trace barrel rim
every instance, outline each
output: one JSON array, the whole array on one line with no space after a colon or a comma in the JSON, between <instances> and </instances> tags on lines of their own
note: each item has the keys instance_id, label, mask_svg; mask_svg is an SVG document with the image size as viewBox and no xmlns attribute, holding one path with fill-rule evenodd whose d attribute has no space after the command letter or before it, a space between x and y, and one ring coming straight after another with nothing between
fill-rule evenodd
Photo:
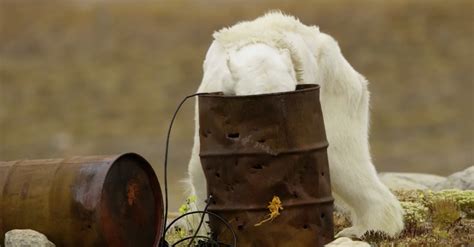
<instances>
[{"instance_id":1,"label":"barrel rim","mask_svg":"<svg viewBox=\"0 0 474 247\"><path fill-rule=\"evenodd\" d=\"M298 84L296 90L280 92L250 95L224 95L223 92L218 92L204 93L199 95L199 97L212 98L220 98L239 99L243 99L259 97L265 97L278 96L292 94L300 93L304 92L317 91L321 88L319 84L310 83L306 84ZM298 88L298 86L303 86L302 88Z\"/></svg>"}]
</instances>

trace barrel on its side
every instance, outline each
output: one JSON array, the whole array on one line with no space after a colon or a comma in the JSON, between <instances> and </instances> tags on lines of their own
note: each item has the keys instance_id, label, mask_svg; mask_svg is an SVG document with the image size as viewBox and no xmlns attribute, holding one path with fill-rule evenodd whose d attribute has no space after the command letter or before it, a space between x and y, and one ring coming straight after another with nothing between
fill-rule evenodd
<instances>
[{"instance_id":1,"label":"barrel on its side","mask_svg":"<svg viewBox=\"0 0 474 247\"><path fill-rule=\"evenodd\" d=\"M3 236L8 230L30 228L45 234L50 240L58 246L153 246L158 242L161 235L163 220L163 204L160 186L157 178L150 164L143 158L137 154L129 153L124 155L114 156L77 157L68 159L22 160L7 162L0 162L0 239L3 243Z\"/></svg>"},{"instance_id":2,"label":"barrel on its side","mask_svg":"<svg viewBox=\"0 0 474 247\"><path fill-rule=\"evenodd\" d=\"M319 100L319 85L300 85L296 91L272 94L245 96L225 96L221 94L208 94L199 96L200 145L200 155L207 182L208 194L213 194L214 202L209 206L209 210L222 216L230 222L238 236L238 246L322 246L333 239L333 199L331 195L328 162L326 150L328 145L326 138L321 108ZM280 216L259 226L254 225L268 217L270 212L267 207L274 195L281 199L283 210ZM230 233L225 227L211 217L210 222L213 233L221 239L227 240L231 238Z\"/></svg>"}]
</instances>

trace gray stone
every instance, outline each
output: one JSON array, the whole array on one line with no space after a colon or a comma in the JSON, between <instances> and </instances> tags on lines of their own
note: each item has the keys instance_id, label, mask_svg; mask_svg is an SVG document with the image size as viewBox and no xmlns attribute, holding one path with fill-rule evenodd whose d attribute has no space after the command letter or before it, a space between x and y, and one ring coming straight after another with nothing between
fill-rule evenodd
<instances>
[{"instance_id":1,"label":"gray stone","mask_svg":"<svg viewBox=\"0 0 474 247\"><path fill-rule=\"evenodd\" d=\"M421 189L419 190L433 189L435 185L445 181L447 178L440 176L431 174L417 173L394 173L388 172L390 173L380 173L379 177L384 184L388 187L393 190L412 190Z\"/></svg>"},{"instance_id":2,"label":"gray stone","mask_svg":"<svg viewBox=\"0 0 474 247\"><path fill-rule=\"evenodd\" d=\"M434 186L434 190L454 189L469 190L474 190L474 166L471 166L462 171L451 174L453 175L448 176L446 180L438 183Z\"/></svg>"},{"instance_id":3,"label":"gray stone","mask_svg":"<svg viewBox=\"0 0 474 247\"><path fill-rule=\"evenodd\" d=\"M53 243L49 241L45 235L33 230L27 229L16 229L10 231L5 234L5 247L56 247Z\"/></svg>"}]
</instances>

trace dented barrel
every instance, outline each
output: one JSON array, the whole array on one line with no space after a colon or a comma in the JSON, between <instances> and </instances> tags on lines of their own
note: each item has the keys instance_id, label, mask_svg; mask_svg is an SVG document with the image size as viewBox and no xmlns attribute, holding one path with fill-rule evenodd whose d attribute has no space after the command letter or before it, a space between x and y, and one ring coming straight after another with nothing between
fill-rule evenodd
<instances>
[{"instance_id":1,"label":"dented barrel","mask_svg":"<svg viewBox=\"0 0 474 247\"><path fill-rule=\"evenodd\" d=\"M163 222L163 204L160 186L157 178L150 164L138 154L129 153L117 156L105 156L77 157L66 159L23 160L7 162L0 162L0 238L2 243L4 234L11 229L33 229L44 234L54 243L58 246L153 246L159 241Z\"/></svg>"},{"instance_id":2,"label":"dented barrel","mask_svg":"<svg viewBox=\"0 0 474 247\"><path fill-rule=\"evenodd\" d=\"M322 246L333 239L333 199L331 195L328 161L326 150L328 146L319 98L319 85L299 85L296 91L261 95L241 96L225 96L220 93L199 95L200 156L207 183L208 194L212 195L214 199L208 210L222 216L231 224L237 234L239 246ZM270 212L267 206L274 196L279 196L283 209L277 217L258 226L256 224L269 217ZM228 242L231 238L231 232L211 217L210 224L214 237Z\"/></svg>"}]
</instances>

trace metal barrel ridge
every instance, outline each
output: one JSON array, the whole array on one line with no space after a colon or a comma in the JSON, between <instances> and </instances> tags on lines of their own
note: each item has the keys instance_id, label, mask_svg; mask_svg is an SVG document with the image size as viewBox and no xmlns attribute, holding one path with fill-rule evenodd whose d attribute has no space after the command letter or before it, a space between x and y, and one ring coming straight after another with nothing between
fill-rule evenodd
<instances>
[{"instance_id":1,"label":"metal barrel ridge","mask_svg":"<svg viewBox=\"0 0 474 247\"><path fill-rule=\"evenodd\" d=\"M44 234L54 243L58 246L111 246L115 247L136 246L155 246L159 241L164 223L163 216L163 201L159 182L150 164L140 154L128 153L123 155L79 157L63 159L23 160L4 162L0 162L0 239L3 244L4 233L12 229L34 229Z\"/></svg>"},{"instance_id":2,"label":"metal barrel ridge","mask_svg":"<svg viewBox=\"0 0 474 247\"><path fill-rule=\"evenodd\" d=\"M260 95L238 96L225 96L221 94L207 94L199 96L200 156L207 183L208 194L212 194L213 200L208 209L228 220L237 233L238 246L321 246L333 240L333 200L331 193L327 152L328 147L319 97L319 85L307 84L298 86L296 91ZM274 196L278 196L282 202L283 210L279 216L259 226L254 226L269 216L270 211L267 207ZM210 216L210 224L214 237L228 241L231 237L230 232L220 223Z\"/></svg>"}]
</instances>

